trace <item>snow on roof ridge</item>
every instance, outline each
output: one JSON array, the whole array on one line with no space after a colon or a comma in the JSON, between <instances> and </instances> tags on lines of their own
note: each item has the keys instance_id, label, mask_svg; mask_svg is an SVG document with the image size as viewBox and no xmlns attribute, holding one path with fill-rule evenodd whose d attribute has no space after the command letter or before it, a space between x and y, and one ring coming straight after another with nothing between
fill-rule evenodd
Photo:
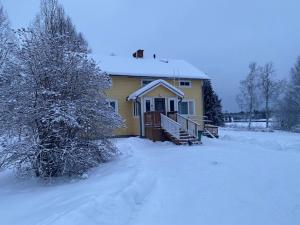
<instances>
[{"instance_id":1,"label":"snow on roof ridge","mask_svg":"<svg viewBox=\"0 0 300 225\"><path fill-rule=\"evenodd\" d=\"M101 56L95 58L99 64L101 69L111 75L128 76L154 77L160 78L165 77L173 78L196 79L209 79L209 77L203 72L188 62L184 60L180 59L173 59L145 58L139 59L120 56Z\"/></svg>"},{"instance_id":2,"label":"snow on roof ridge","mask_svg":"<svg viewBox=\"0 0 300 225\"><path fill-rule=\"evenodd\" d=\"M178 96L183 97L184 97L184 93L180 90L172 85L166 81L161 79L159 79L154 81L153 81L150 83L139 89L128 96L128 100L133 100L137 99L137 98L142 96L156 87L160 85L162 85L171 91L177 94Z\"/></svg>"}]
</instances>

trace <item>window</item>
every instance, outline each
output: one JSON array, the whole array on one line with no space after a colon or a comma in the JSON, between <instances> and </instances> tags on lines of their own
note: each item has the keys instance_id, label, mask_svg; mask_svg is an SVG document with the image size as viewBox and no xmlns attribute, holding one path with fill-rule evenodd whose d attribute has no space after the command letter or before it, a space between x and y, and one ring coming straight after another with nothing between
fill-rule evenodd
<instances>
[{"instance_id":1,"label":"window","mask_svg":"<svg viewBox=\"0 0 300 225\"><path fill-rule=\"evenodd\" d=\"M116 100L109 100L108 102L110 107L112 107L117 114L118 111L118 104Z\"/></svg>"},{"instance_id":2,"label":"window","mask_svg":"<svg viewBox=\"0 0 300 225\"><path fill-rule=\"evenodd\" d=\"M145 100L145 112L150 112L151 110L151 100Z\"/></svg>"},{"instance_id":3,"label":"window","mask_svg":"<svg viewBox=\"0 0 300 225\"><path fill-rule=\"evenodd\" d=\"M139 117L140 115L140 104L136 102L134 102L133 105L133 111L134 117Z\"/></svg>"},{"instance_id":4,"label":"window","mask_svg":"<svg viewBox=\"0 0 300 225\"><path fill-rule=\"evenodd\" d=\"M178 110L178 103L177 98L169 98L168 101L168 111L171 112L177 112Z\"/></svg>"},{"instance_id":5,"label":"window","mask_svg":"<svg viewBox=\"0 0 300 225\"><path fill-rule=\"evenodd\" d=\"M192 100L184 100L178 104L179 108L178 107L179 113L179 114L186 115L194 115L195 113L195 102Z\"/></svg>"},{"instance_id":6,"label":"window","mask_svg":"<svg viewBox=\"0 0 300 225\"><path fill-rule=\"evenodd\" d=\"M175 100L170 100L170 112L174 112L175 110Z\"/></svg>"},{"instance_id":7,"label":"window","mask_svg":"<svg viewBox=\"0 0 300 225\"><path fill-rule=\"evenodd\" d=\"M141 86L143 87L150 83L154 81L153 79L143 79L141 82Z\"/></svg>"},{"instance_id":8,"label":"window","mask_svg":"<svg viewBox=\"0 0 300 225\"><path fill-rule=\"evenodd\" d=\"M187 80L180 80L179 83L179 87L187 88L191 88L192 86L192 82Z\"/></svg>"}]
</instances>

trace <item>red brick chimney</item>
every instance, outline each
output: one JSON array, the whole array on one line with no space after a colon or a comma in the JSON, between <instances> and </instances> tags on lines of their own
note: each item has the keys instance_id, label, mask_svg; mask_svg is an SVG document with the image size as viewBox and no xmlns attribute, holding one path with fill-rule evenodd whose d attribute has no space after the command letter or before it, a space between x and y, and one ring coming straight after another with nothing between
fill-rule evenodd
<instances>
[{"instance_id":1,"label":"red brick chimney","mask_svg":"<svg viewBox=\"0 0 300 225\"><path fill-rule=\"evenodd\" d=\"M144 50L140 49L138 50L134 53L133 52L133 57L136 58L144 58Z\"/></svg>"}]
</instances>

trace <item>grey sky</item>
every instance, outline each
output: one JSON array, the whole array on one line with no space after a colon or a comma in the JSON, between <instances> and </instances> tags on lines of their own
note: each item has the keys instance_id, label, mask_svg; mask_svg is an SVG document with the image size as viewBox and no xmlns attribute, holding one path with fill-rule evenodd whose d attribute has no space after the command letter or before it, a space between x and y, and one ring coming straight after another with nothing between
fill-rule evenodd
<instances>
[{"instance_id":1,"label":"grey sky","mask_svg":"<svg viewBox=\"0 0 300 225\"><path fill-rule=\"evenodd\" d=\"M150 0L61 0L68 15L71 16L79 31L83 32L94 53L102 55L113 53L123 56L130 56L136 49L141 48L145 50L149 57L155 52L159 57L185 59L210 75L217 92L223 100L224 109L232 111L238 110L235 100L240 80L247 74L249 62L254 60L260 63L274 61L278 78L287 77L290 69L300 52L300 0L294 0ZM39 8L39 0L2 0L14 28L25 27L32 21Z\"/></svg>"}]
</instances>

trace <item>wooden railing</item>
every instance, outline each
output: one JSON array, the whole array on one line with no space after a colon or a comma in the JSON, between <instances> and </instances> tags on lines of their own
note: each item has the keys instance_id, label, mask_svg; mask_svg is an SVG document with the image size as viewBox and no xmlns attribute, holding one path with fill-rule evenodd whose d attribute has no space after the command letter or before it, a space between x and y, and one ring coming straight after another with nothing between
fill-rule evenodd
<instances>
[{"instance_id":1,"label":"wooden railing","mask_svg":"<svg viewBox=\"0 0 300 225\"><path fill-rule=\"evenodd\" d=\"M180 134L181 124L170 118L162 114L160 114L161 118L161 127L170 134L177 139L180 139Z\"/></svg>"},{"instance_id":2,"label":"wooden railing","mask_svg":"<svg viewBox=\"0 0 300 225\"><path fill-rule=\"evenodd\" d=\"M191 136L198 138L198 131L203 131L204 128L202 122L197 122L192 119L177 113L178 112L169 112L167 116L158 112L148 112L144 114L145 136L151 140L155 141L164 140L163 130L167 131L171 135L175 138L179 140L180 138L180 131L185 131Z\"/></svg>"},{"instance_id":3,"label":"wooden railing","mask_svg":"<svg viewBox=\"0 0 300 225\"><path fill-rule=\"evenodd\" d=\"M205 124L204 131L204 133L208 136L212 138L217 138L219 137L218 130L218 126L211 125L209 124Z\"/></svg>"},{"instance_id":4,"label":"wooden railing","mask_svg":"<svg viewBox=\"0 0 300 225\"><path fill-rule=\"evenodd\" d=\"M180 127L190 135L196 137L198 137L198 131L202 130L202 125L184 116L177 113L176 115L177 119L177 122L182 126Z\"/></svg>"}]
</instances>

